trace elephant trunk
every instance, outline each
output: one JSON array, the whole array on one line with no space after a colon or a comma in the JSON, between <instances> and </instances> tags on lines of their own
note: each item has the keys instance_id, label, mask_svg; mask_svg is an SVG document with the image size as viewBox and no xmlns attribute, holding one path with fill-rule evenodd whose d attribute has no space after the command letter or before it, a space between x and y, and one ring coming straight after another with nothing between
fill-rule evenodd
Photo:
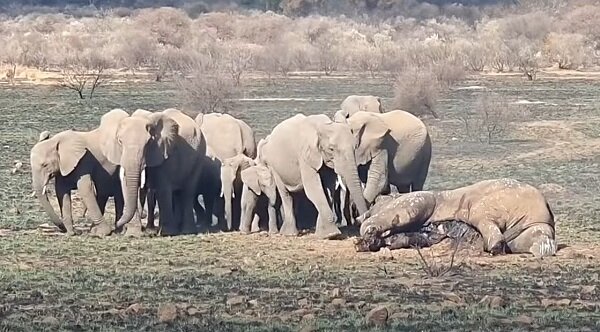
<instances>
[{"instance_id":1,"label":"elephant trunk","mask_svg":"<svg viewBox=\"0 0 600 332\"><path fill-rule=\"evenodd\" d=\"M139 163L129 166L120 168L120 173L123 191L124 201L124 205L123 214L117 222L116 228L120 228L132 220L138 208L138 198L140 187L140 178L141 168Z\"/></svg>"},{"instance_id":2,"label":"elephant trunk","mask_svg":"<svg viewBox=\"0 0 600 332\"><path fill-rule=\"evenodd\" d=\"M50 203L45 189L48 184L43 184L43 182L35 178L34 177L33 184L33 189L35 194L43 208L50 218L53 224L59 228L62 232L66 232L66 229L62 220L58 215Z\"/></svg>"},{"instance_id":3,"label":"elephant trunk","mask_svg":"<svg viewBox=\"0 0 600 332\"><path fill-rule=\"evenodd\" d=\"M372 204L376 198L382 191L384 189L387 182L388 175L387 172L388 156L386 151L382 151L372 159L371 164L369 168L368 174L367 181L364 191L364 197L369 204Z\"/></svg>"},{"instance_id":4,"label":"elephant trunk","mask_svg":"<svg viewBox=\"0 0 600 332\"><path fill-rule=\"evenodd\" d=\"M231 231L233 227L232 201L234 198L234 189L232 181L227 181L222 183L222 190L224 198L225 208L225 215L226 221L227 227L226 225L228 231Z\"/></svg>"},{"instance_id":5,"label":"elephant trunk","mask_svg":"<svg viewBox=\"0 0 600 332\"><path fill-rule=\"evenodd\" d=\"M348 190L352 199L356 205L356 206L360 215L366 212L368 208L363 193L360 179L358 174L358 170L356 164L355 158L348 158L342 163L342 167L339 168L340 172L339 173L346 184Z\"/></svg>"},{"instance_id":6,"label":"elephant trunk","mask_svg":"<svg viewBox=\"0 0 600 332\"><path fill-rule=\"evenodd\" d=\"M244 233L250 233L251 229L252 220L255 213L255 210L257 203L259 197L253 192L248 187L244 184L241 197L241 208L240 227L240 231Z\"/></svg>"}]
</instances>

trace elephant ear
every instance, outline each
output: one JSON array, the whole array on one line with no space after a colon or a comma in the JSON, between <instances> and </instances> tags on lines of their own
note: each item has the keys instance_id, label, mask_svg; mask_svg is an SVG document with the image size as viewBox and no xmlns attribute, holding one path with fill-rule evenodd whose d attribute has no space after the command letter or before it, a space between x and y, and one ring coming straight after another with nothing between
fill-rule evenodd
<instances>
[{"instance_id":1,"label":"elephant ear","mask_svg":"<svg viewBox=\"0 0 600 332\"><path fill-rule=\"evenodd\" d=\"M154 167L159 165L169 157L170 150L172 147L178 134L179 127L176 121L164 114L158 113L149 114L149 122L147 126L147 129L152 138L150 145L147 151L146 162L149 167Z\"/></svg>"},{"instance_id":2,"label":"elephant ear","mask_svg":"<svg viewBox=\"0 0 600 332\"><path fill-rule=\"evenodd\" d=\"M99 128L100 134L100 147L103 153L112 164L119 165L121 160L122 149L117 139L117 134L121 120L129 117L128 113L127 113L121 109L113 109L102 116L101 119Z\"/></svg>"},{"instance_id":3,"label":"elephant ear","mask_svg":"<svg viewBox=\"0 0 600 332\"><path fill-rule=\"evenodd\" d=\"M257 195L261 195L262 194L261 185L260 187L258 168L256 167L253 167L246 169L241 172L241 179L244 184L247 185L249 189Z\"/></svg>"},{"instance_id":4,"label":"elephant ear","mask_svg":"<svg viewBox=\"0 0 600 332\"><path fill-rule=\"evenodd\" d=\"M368 163L381 148L380 147L385 137L390 130L383 120L380 119L375 115L365 112L360 114L356 114L351 120L353 123L353 131L357 140L356 158L358 164L362 165Z\"/></svg>"},{"instance_id":5,"label":"elephant ear","mask_svg":"<svg viewBox=\"0 0 600 332\"><path fill-rule=\"evenodd\" d=\"M83 157L87 151L86 147L85 140L76 133L71 131L65 133L58 139L56 148L57 148L59 158L59 167L62 176L66 176L71 173Z\"/></svg>"},{"instance_id":6,"label":"elephant ear","mask_svg":"<svg viewBox=\"0 0 600 332\"><path fill-rule=\"evenodd\" d=\"M384 113L384 109L382 104L381 99L380 97L376 97L377 100L379 105L379 113Z\"/></svg>"},{"instance_id":7,"label":"elephant ear","mask_svg":"<svg viewBox=\"0 0 600 332\"><path fill-rule=\"evenodd\" d=\"M321 141L321 133L313 127L311 129L304 132L305 138L304 143L302 147L301 154L300 158L313 169L318 170L322 167L324 161L320 149L322 148Z\"/></svg>"},{"instance_id":8,"label":"elephant ear","mask_svg":"<svg viewBox=\"0 0 600 332\"><path fill-rule=\"evenodd\" d=\"M199 113L195 118L196 119L194 119L197 124L201 127L203 123L204 119L204 115L203 113Z\"/></svg>"},{"instance_id":9,"label":"elephant ear","mask_svg":"<svg viewBox=\"0 0 600 332\"><path fill-rule=\"evenodd\" d=\"M49 139L51 135L49 131L44 131L39 134L38 142L44 141Z\"/></svg>"}]
</instances>

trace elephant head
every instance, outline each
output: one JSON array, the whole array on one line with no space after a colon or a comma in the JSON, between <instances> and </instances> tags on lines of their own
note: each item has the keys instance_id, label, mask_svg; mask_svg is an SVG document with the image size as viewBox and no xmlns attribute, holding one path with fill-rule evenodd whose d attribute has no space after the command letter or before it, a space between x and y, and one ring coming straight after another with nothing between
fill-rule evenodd
<instances>
[{"instance_id":1,"label":"elephant head","mask_svg":"<svg viewBox=\"0 0 600 332\"><path fill-rule=\"evenodd\" d=\"M241 215L240 230L247 233L250 232L250 228L259 196L263 194L268 198L270 202L274 204L277 195L276 186L271 172L268 167L262 164L255 164L241 171L240 176L243 184L243 188L241 200Z\"/></svg>"},{"instance_id":2,"label":"elephant head","mask_svg":"<svg viewBox=\"0 0 600 332\"><path fill-rule=\"evenodd\" d=\"M123 118L111 126L107 126L103 132L102 143L102 150L110 162L120 166L120 174L124 197L124 208L123 215L117 223L117 227L121 227L132 219L138 207L139 190L142 186L141 178L145 178L145 167L156 167L162 164L169 156L173 144L178 134L178 124L168 116L162 113L152 113L138 109L134 115Z\"/></svg>"},{"instance_id":3,"label":"elephant head","mask_svg":"<svg viewBox=\"0 0 600 332\"><path fill-rule=\"evenodd\" d=\"M63 223L50 204L47 196L46 189L49 181L57 176L67 176L74 171L76 167L87 151L85 140L72 130L68 130L60 133L52 137L46 132L40 135L40 140L34 146L31 151L30 158L30 163L32 171L32 186L35 193L41 204L53 223L61 229L61 231L67 231Z\"/></svg>"},{"instance_id":4,"label":"elephant head","mask_svg":"<svg viewBox=\"0 0 600 332\"><path fill-rule=\"evenodd\" d=\"M357 144L355 153L356 157L357 165L364 165L370 163L367 181L364 191L364 196L369 204L373 203L376 198L386 185L388 177L388 152L384 146L384 142L390 130L384 121L380 119L378 114L367 112L359 112L347 119L347 123L355 137Z\"/></svg>"},{"instance_id":5,"label":"elephant head","mask_svg":"<svg viewBox=\"0 0 600 332\"><path fill-rule=\"evenodd\" d=\"M316 115L314 116L309 116L316 125L317 137L311 137L307 143L303 152L303 156L309 165L316 170L320 169L323 164L332 169L339 175L349 191L352 199L355 203L360 214L364 213L367 209L367 205L363 196L362 186L358 175L357 162L355 154L356 140L348 126L344 124L334 122L324 115Z\"/></svg>"},{"instance_id":6,"label":"elephant head","mask_svg":"<svg viewBox=\"0 0 600 332\"><path fill-rule=\"evenodd\" d=\"M334 119L335 122L345 122L342 120L347 119L355 114L355 113L360 112L383 113L384 111L381 101L381 98L377 96L365 95L350 95L341 103L340 107L341 109L335 114Z\"/></svg>"},{"instance_id":7,"label":"elephant head","mask_svg":"<svg viewBox=\"0 0 600 332\"><path fill-rule=\"evenodd\" d=\"M221 194L225 201L225 213L229 228L231 229L231 224L233 215L232 212L232 198L235 198L235 193L234 182L240 178L240 172L255 164L252 159L242 154L239 154L233 157L228 158L222 161L220 176L221 180Z\"/></svg>"}]
</instances>

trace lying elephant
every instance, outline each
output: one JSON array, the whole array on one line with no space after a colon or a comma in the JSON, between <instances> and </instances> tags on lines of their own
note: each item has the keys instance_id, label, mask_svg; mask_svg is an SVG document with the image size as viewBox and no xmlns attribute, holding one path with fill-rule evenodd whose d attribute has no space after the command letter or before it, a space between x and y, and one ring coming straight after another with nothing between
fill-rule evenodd
<instances>
[{"instance_id":1,"label":"lying elephant","mask_svg":"<svg viewBox=\"0 0 600 332\"><path fill-rule=\"evenodd\" d=\"M397 233L417 231L429 223L457 220L462 221L474 227L483 236L484 250L493 254L506 252L515 253L532 253L535 257L553 256L557 249L555 238L555 226L554 217L547 201L540 191L532 186L513 179L496 179L483 181L467 186L447 191L419 191L400 195L394 198L381 199L366 213L357 220L362 221L360 235L367 240L372 237L386 238Z\"/></svg>"}]
</instances>

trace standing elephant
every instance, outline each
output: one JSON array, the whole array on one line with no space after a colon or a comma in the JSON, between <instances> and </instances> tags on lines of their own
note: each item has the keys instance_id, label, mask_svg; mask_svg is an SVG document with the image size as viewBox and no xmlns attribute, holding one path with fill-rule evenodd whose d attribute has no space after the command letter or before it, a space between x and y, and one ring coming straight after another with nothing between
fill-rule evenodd
<instances>
[{"instance_id":1,"label":"standing elephant","mask_svg":"<svg viewBox=\"0 0 600 332\"><path fill-rule=\"evenodd\" d=\"M325 115L309 115L298 114L283 121L274 128L268 139L261 149L260 158L271 171L281 198L285 217L280 232L285 235L297 235L298 231L295 218L291 193L303 191L318 211L316 230L316 235L321 238L331 239L341 234L334 222L334 217L331 207L331 200L335 184L336 174L340 175L347 187L360 213L364 213L367 209L367 205L364 199L357 169L357 163L354 152L355 140L348 126L333 122Z\"/></svg>"},{"instance_id":2,"label":"standing elephant","mask_svg":"<svg viewBox=\"0 0 600 332\"><path fill-rule=\"evenodd\" d=\"M136 111L132 116L124 118L115 126L114 135L101 143L110 161L121 166L121 179L125 202L123 215L117 223L117 228L125 225L135 217L135 222L130 226L141 231L141 223L138 212L140 188L147 186L156 196L160 213L159 233L163 235L192 234L197 232L194 219L193 206L196 197L197 185L202 169L202 158L206 153L206 145L199 126L192 118L175 109L168 109L161 112L152 113L141 110ZM147 177L146 183L141 183Z\"/></svg>"},{"instance_id":3,"label":"standing elephant","mask_svg":"<svg viewBox=\"0 0 600 332\"><path fill-rule=\"evenodd\" d=\"M269 233L273 234L278 233L277 202L277 189L271 173L268 167L262 164L255 164L241 172L241 179L244 184L241 199L241 216L240 231L248 234L251 230L251 223L254 224L254 218L260 218L261 205L258 201L263 197L267 199L268 223Z\"/></svg>"},{"instance_id":4,"label":"standing elephant","mask_svg":"<svg viewBox=\"0 0 600 332\"><path fill-rule=\"evenodd\" d=\"M347 123L359 142L356 151L357 162L360 166L361 178L365 182L364 197L371 205L379 194L389 191L389 184L394 185L399 193L422 190L428 173L432 150L431 140L427 128L423 122L415 116L405 111L397 110L380 114L365 112L358 112L347 119Z\"/></svg>"},{"instance_id":5,"label":"standing elephant","mask_svg":"<svg viewBox=\"0 0 600 332\"><path fill-rule=\"evenodd\" d=\"M383 201L360 218L365 220L361 224L360 235L369 242L374 242L370 238L385 238L400 232L409 232L417 230L429 223L446 222L456 220L464 222L474 227L481 235L484 241L484 250L493 254L507 252L514 253L532 253L535 257L553 256L557 249L554 217L548 202L540 191L532 186L513 179L506 178L481 181L465 187L441 191L422 191L405 194L387 201Z\"/></svg>"},{"instance_id":6,"label":"standing elephant","mask_svg":"<svg viewBox=\"0 0 600 332\"><path fill-rule=\"evenodd\" d=\"M250 166L247 161L256 157L256 143L253 130L243 121L226 114L216 113L210 114L199 114L196 119L206 140L207 148L207 154L212 160L208 163L200 184L206 211L206 217L211 220L213 212L213 205L215 200L220 192L224 200L224 205L226 225L220 225L223 230L234 230L234 204L238 213L242 188L240 174L241 170ZM224 218L219 218L221 222Z\"/></svg>"},{"instance_id":7,"label":"standing elephant","mask_svg":"<svg viewBox=\"0 0 600 332\"><path fill-rule=\"evenodd\" d=\"M342 102L340 106L340 110L335 114L334 119L335 122L343 122L343 120L348 118L358 112L362 111L366 112L379 113L383 113L383 109L380 97L369 95L350 95Z\"/></svg>"},{"instance_id":8,"label":"standing elephant","mask_svg":"<svg viewBox=\"0 0 600 332\"><path fill-rule=\"evenodd\" d=\"M71 209L71 190L77 189L82 199L86 209L86 213L93 222L92 234L102 236L110 234L114 227L107 222L103 216L106 203L109 197L114 196L117 219L121 216L123 201L116 164L110 161L102 147L101 143L114 135L116 125L122 119L128 117L127 113L120 109L115 109L102 116L100 125L97 129L87 132L68 130L57 134L52 137L46 132L40 135L40 141L32 148L30 156L33 189L41 204L53 223L69 235L75 234ZM61 212L62 220L56 213L50 204L45 189L51 178L55 178L55 189Z\"/></svg>"}]
</instances>

